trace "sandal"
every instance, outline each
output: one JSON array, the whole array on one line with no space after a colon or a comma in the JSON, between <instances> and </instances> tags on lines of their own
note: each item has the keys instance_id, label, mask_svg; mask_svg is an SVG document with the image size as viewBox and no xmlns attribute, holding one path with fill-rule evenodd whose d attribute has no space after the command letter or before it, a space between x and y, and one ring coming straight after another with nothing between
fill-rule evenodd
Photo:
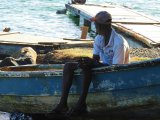
<instances>
[{"instance_id":1,"label":"sandal","mask_svg":"<svg viewBox=\"0 0 160 120\"><path fill-rule=\"evenodd\" d=\"M65 108L59 109L56 108L51 111L51 113L61 114L62 113L66 113L68 111L68 107L63 107Z\"/></svg>"},{"instance_id":2,"label":"sandal","mask_svg":"<svg viewBox=\"0 0 160 120\"><path fill-rule=\"evenodd\" d=\"M78 116L83 115L88 113L87 109L87 105L85 104L83 107L79 108L77 107L73 108L66 113L67 116Z\"/></svg>"},{"instance_id":3,"label":"sandal","mask_svg":"<svg viewBox=\"0 0 160 120\"><path fill-rule=\"evenodd\" d=\"M52 119L50 118L54 119L52 118L57 118L61 117L59 118L65 117L66 112L68 111L68 107L66 107L62 109L55 109L57 108L53 109L50 113L48 113L45 115L46 117Z\"/></svg>"}]
</instances>

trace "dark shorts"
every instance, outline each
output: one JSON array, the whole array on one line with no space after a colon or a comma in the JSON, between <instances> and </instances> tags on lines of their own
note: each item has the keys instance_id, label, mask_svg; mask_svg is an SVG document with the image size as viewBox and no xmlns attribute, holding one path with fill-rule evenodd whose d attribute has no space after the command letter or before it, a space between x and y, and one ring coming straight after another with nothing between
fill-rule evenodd
<instances>
[{"instance_id":1,"label":"dark shorts","mask_svg":"<svg viewBox=\"0 0 160 120\"><path fill-rule=\"evenodd\" d=\"M107 64L100 63L96 64L92 64L88 65L86 64L82 65L78 62L67 62L64 67L65 69L73 71L80 68L84 70L92 70L90 69L100 67L107 66L109 65Z\"/></svg>"}]
</instances>

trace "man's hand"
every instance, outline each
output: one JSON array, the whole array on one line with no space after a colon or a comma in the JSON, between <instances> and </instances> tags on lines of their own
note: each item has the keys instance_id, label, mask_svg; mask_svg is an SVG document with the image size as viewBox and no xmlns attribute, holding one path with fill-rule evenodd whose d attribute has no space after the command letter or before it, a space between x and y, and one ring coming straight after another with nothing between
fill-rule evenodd
<instances>
[{"instance_id":1,"label":"man's hand","mask_svg":"<svg viewBox=\"0 0 160 120\"><path fill-rule=\"evenodd\" d=\"M94 66L94 60L91 58L87 57L83 57L79 59L78 62L78 67L82 68L83 69L87 69L95 67Z\"/></svg>"}]
</instances>

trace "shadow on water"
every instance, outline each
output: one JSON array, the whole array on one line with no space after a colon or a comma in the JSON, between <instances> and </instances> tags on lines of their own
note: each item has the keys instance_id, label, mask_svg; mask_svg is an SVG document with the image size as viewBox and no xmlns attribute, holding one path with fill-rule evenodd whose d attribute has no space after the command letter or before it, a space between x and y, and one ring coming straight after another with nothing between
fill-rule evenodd
<instances>
[{"instance_id":1,"label":"shadow on water","mask_svg":"<svg viewBox=\"0 0 160 120\"><path fill-rule=\"evenodd\" d=\"M79 16L74 16L70 14L68 16L76 26L79 26L80 22Z\"/></svg>"}]
</instances>

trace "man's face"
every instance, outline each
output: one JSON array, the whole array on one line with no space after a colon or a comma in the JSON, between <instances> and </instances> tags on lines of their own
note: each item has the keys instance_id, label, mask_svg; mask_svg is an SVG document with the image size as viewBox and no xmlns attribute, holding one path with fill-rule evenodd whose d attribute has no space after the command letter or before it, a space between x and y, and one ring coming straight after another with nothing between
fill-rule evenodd
<instances>
[{"instance_id":1,"label":"man's face","mask_svg":"<svg viewBox=\"0 0 160 120\"><path fill-rule=\"evenodd\" d=\"M96 22L95 23L96 33L100 34L101 35L107 34L109 31L111 27L111 24L100 24Z\"/></svg>"},{"instance_id":2,"label":"man's face","mask_svg":"<svg viewBox=\"0 0 160 120\"><path fill-rule=\"evenodd\" d=\"M99 24L97 22L93 23L95 24L96 32L99 33L98 30L99 32Z\"/></svg>"}]
</instances>

